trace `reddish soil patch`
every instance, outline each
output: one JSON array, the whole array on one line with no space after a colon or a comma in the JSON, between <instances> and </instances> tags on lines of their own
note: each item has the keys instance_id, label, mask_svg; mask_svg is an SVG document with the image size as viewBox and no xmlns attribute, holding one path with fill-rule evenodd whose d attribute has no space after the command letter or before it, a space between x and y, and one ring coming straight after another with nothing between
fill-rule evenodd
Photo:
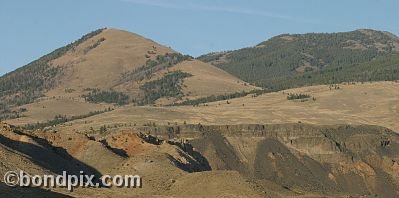
<instances>
[{"instance_id":1,"label":"reddish soil patch","mask_svg":"<svg viewBox=\"0 0 399 198\"><path fill-rule=\"evenodd\" d=\"M150 149L155 147L154 146L143 141L137 134L129 132L131 133L124 133L117 135L112 136L106 139L108 145L114 148L120 149L125 151L128 156L132 156L137 154L142 153L148 150L152 150Z\"/></svg>"}]
</instances>

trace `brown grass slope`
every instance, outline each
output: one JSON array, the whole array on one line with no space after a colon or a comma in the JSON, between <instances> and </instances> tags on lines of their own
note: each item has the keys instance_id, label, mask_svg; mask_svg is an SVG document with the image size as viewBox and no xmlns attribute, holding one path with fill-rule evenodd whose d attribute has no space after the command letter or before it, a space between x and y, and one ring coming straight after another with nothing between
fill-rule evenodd
<instances>
[{"instance_id":1,"label":"brown grass slope","mask_svg":"<svg viewBox=\"0 0 399 198\"><path fill-rule=\"evenodd\" d=\"M70 130L74 129L83 131L87 131L92 127L98 129L99 126L104 125L122 124L142 126L148 124L164 125L177 123L181 124L185 122L188 124L223 125L253 123L251 124L288 123L296 123L300 122L304 123L320 125L331 124L364 124L377 125L389 128L396 132L399 132L399 123L397 122L399 118L399 83L391 82L375 82L377 83L340 84L340 90L331 89L326 85L306 87L265 94L255 97L249 96L225 101L211 102L206 106L202 105L198 106L144 107L126 106L128 107L81 120L77 120L59 128ZM287 100L287 93L299 93L308 94L316 98L315 102L311 99L303 102L297 101Z\"/></svg>"},{"instance_id":2,"label":"brown grass slope","mask_svg":"<svg viewBox=\"0 0 399 198\"><path fill-rule=\"evenodd\" d=\"M75 89L78 91L87 88L93 88L108 89L112 88L123 73L136 69L145 64L147 59L145 56L150 51L154 51L150 58L154 60L157 55L163 55L167 53L174 53L175 51L136 34L125 31L113 29L107 29L79 45L75 50L69 52L65 55L53 61L51 65L65 68L64 74L59 78L62 82L58 88L47 94L51 96L65 95L64 89ZM96 47L88 51L89 47L102 38L105 39Z\"/></svg>"},{"instance_id":3,"label":"brown grass slope","mask_svg":"<svg viewBox=\"0 0 399 198\"><path fill-rule=\"evenodd\" d=\"M110 89L114 88L122 92L127 92L127 94L132 95L131 90L125 90L119 86L119 84L122 74L133 71L144 65L149 60L155 60L158 55L164 55L168 53L177 53L172 49L161 45L136 34L125 31L113 29L107 29L76 47L76 49L72 50L65 55L51 62L51 65L64 68L63 75L58 78L62 83L55 89L47 93L48 96L65 96L65 89L72 89L77 90L70 95L79 96L85 88L89 88ZM208 96L214 94L247 90L243 82L221 70L207 64L196 61L187 61L171 70L180 70L193 74L199 84L204 83L212 84L212 81L208 81L209 78L220 79L215 86L219 87L223 90L223 86L230 88L225 91L213 91L200 90L200 96ZM196 91L196 85L193 83L187 83L188 90L192 92ZM106 39L93 49L89 48L101 39ZM133 88L138 86L134 83L142 84L141 82L128 82Z\"/></svg>"},{"instance_id":4,"label":"brown grass slope","mask_svg":"<svg viewBox=\"0 0 399 198\"><path fill-rule=\"evenodd\" d=\"M15 124L21 124L41 122L51 119L58 115L74 116L86 114L93 111L103 110L113 104L95 104L86 102L81 96L88 92L84 89L91 88L96 88L102 90L112 90L123 93L131 97L128 101L139 100L144 97L144 92L140 87L148 82L160 79L165 76L168 72L181 71L192 74L181 83L185 98L189 99L251 90L256 88L211 65L196 60L184 61L167 69L165 68L154 72L150 77L143 80L131 79L127 79L124 75L131 73L138 70L150 60L156 60L158 56L162 56L167 54L178 53L172 49L161 45L153 41L136 34L121 30L111 29L106 29L98 34L86 40L68 51L62 56L49 62L50 67L58 68L60 72L57 74L55 86L45 92L43 97L37 99L34 103L21 106L14 109L24 108L28 111L23 113L23 117L12 121ZM160 98L158 104L166 104L179 100L172 97L172 98Z\"/></svg>"}]
</instances>

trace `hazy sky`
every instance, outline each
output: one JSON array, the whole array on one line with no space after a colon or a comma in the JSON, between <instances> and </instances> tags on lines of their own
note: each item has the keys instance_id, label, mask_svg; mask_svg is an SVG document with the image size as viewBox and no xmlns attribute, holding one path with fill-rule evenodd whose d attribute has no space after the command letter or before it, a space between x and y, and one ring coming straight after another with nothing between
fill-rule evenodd
<instances>
[{"instance_id":1,"label":"hazy sky","mask_svg":"<svg viewBox=\"0 0 399 198\"><path fill-rule=\"evenodd\" d=\"M62 0L0 0L0 75L13 70L58 48L79 38L84 34L102 27L110 27L135 32L186 54L197 56L208 52L240 48L254 45L271 37L283 33L328 32L348 31L360 28L369 28L388 31L399 35L399 0L277 0L273 1L263 0Z\"/></svg>"}]
</instances>

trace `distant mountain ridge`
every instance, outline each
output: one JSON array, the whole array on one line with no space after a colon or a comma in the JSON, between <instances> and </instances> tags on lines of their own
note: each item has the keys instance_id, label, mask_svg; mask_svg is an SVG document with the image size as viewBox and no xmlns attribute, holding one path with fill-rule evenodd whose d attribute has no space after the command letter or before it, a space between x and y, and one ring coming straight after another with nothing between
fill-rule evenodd
<instances>
[{"instance_id":1,"label":"distant mountain ridge","mask_svg":"<svg viewBox=\"0 0 399 198\"><path fill-rule=\"evenodd\" d=\"M259 86L275 89L282 89L307 85L318 84L340 83L346 81L374 81L395 80L399 80L399 38L394 34L387 32L365 29L361 29L352 32L334 33L283 34L272 38L253 47L245 48L239 50L207 54L199 57L198 59L216 66L248 82L254 83Z\"/></svg>"},{"instance_id":2,"label":"distant mountain ridge","mask_svg":"<svg viewBox=\"0 0 399 198\"><path fill-rule=\"evenodd\" d=\"M145 105L165 105L180 101L206 97L213 95L220 95L252 90L256 87L250 85L220 69L209 64L203 63L187 55L183 55L168 47L163 46L151 40L136 34L121 30L103 28L89 33L78 40L66 46L60 48L12 72L0 77L0 119L18 118L22 112L27 110L26 107L16 108L22 105L34 103L40 100L53 101L66 99L69 105L72 101L82 103L93 103L98 104L102 103L122 105L128 104ZM95 111L103 111L102 107ZM86 112L77 115L90 113Z\"/></svg>"},{"instance_id":3,"label":"distant mountain ridge","mask_svg":"<svg viewBox=\"0 0 399 198\"><path fill-rule=\"evenodd\" d=\"M103 104L118 105L134 104L145 105L197 104L189 101L200 101L207 102L225 98L239 97L263 87L270 91L319 84L331 84L354 81L386 81L399 80L399 40L397 36L387 32L363 29L350 32L332 33L285 34L274 37L253 47L230 51L207 54L195 59L136 34L121 30L103 28L89 33L80 39L12 72L0 77L0 120L19 118L32 108L41 113L46 105L58 107L62 104L73 104L87 110L73 113L66 109L49 112L47 119L60 115L81 116L104 111ZM38 104L34 107L25 105L37 103L40 99L48 105ZM96 107L86 103L101 104Z\"/></svg>"}]
</instances>

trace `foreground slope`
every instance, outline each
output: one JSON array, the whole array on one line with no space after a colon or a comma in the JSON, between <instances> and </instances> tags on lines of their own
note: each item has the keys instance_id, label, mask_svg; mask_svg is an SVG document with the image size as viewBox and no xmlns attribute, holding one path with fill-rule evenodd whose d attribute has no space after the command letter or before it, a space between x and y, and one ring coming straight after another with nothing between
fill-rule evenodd
<instances>
[{"instance_id":1,"label":"foreground slope","mask_svg":"<svg viewBox=\"0 0 399 198\"><path fill-rule=\"evenodd\" d=\"M199 57L200 60L213 64L246 81L265 87L276 89L283 89L315 84L327 84L354 81L366 81L399 80L399 74L398 68L399 62L399 38L391 33L372 30L363 29L350 32L334 33L285 34L274 37L253 47L245 48L239 50L217 53L212 53Z\"/></svg>"},{"instance_id":2,"label":"foreground slope","mask_svg":"<svg viewBox=\"0 0 399 198\"><path fill-rule=\"evenodd\" d=\"M210 172L202 172L209 170L209 166L202 156L190 148L188 144L184 146L179 142L163 142L153 137L132 131L118 131L111 134L85 134L71 132L41 131L29 132L0 122L0 174L4 175L7 171L17 171L21 170L31 175L59 175L64 171L78 176L80 171L100 177L102 175L140 175L143 180L143 188L76 188L71 192L64 188L12 188L5 185L2 176L0 180L0 191L7 197L117 197L186 197L192 193L199 196L223 196L233 193L238 197L262 197L262 193L253 189L252 184L245 180L239 173L234 171ZM194 183L199 180L212 180L218 182L210 185L203 183L207 189L212 191L208 193L198 188L185 188L185 182Z\"/></svg>"},{"instance_id":3,"label":"foreground slope","mask_svg":"<svg viewBox=\"0 0 399 198\"><path fill-rule=\"evenodd\" d=\"M59 170L66 170L72 174L81 170L98 175L137 174L143 178L143 187L134 189L116 188L76 188L72 193L60 188L54 188L49 191L38 188L9 188L0 183L0 187L11 196L17 193L31 193L30 196L36 197L62 194L77 197L108 197L112 196L123 197L185 197L189 196L196 197L345 197L352 196L395 197L399 196L399 135L391 130L381 127L365 125L356 126L342 125L319 126L304 124L276 124L262 125L258 124L224 125L187 125L143 126L133 127L129 130L117 128L109 129L105 132L94 131L89 133L61 131L37 131L33 134L5 124L0 124L0 156L2 160L0 174L12 170L21 169L31 174L59 174Z\"/></svg>"}]
</instances>

